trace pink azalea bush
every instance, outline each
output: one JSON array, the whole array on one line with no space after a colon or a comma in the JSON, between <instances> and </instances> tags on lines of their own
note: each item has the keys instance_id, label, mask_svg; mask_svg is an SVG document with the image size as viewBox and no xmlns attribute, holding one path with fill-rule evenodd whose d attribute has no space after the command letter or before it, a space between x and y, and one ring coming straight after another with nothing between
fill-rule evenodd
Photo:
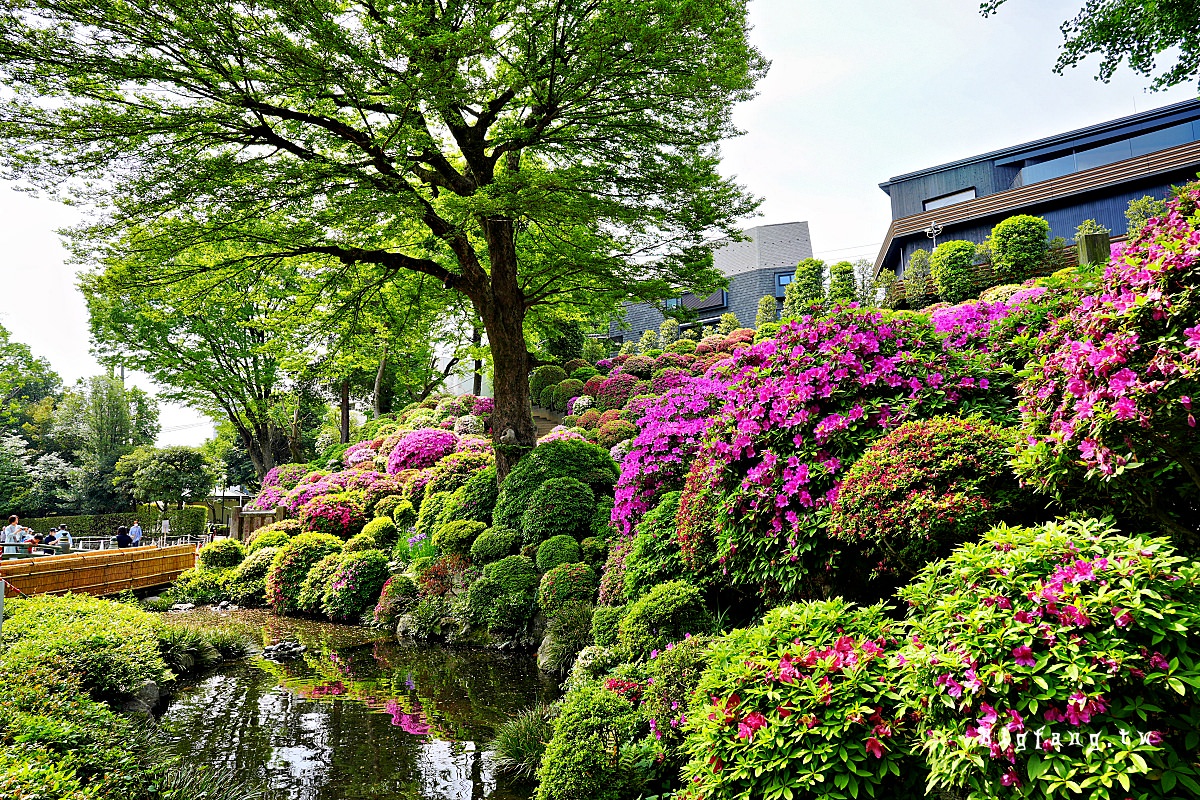
<instances>
[{"instance_id":1,"label":"pink azalea bush","mask_svg":"<svg viewBox=\"0 0 1200 800\"><path fill-rule=\"evenodd\" d=\"M1200 235L1193 218L1184 218L1180 201L1171 201L1166 217L1154 218L1124 246L1116 249L1097 294L1084 298L1078 308L1049 329L1021 384L1020 405L1026 444L1015 465L1023 479L1041 491L1074 498L1083 492L1112 498L1130 508L1146 512L1187 540L1194 540L1200 508L1200 441L1194 405L1200 398ZM1193 202L1200 199L1199 190L1190 194Z\"/></svg>"},{"instance_id":2,"label":"pink azalea bush","mask_svg":"<svg viewBox=\"0 0 1200 800\"><path fill-rule=\"evenodd\" d=\"M1106 522L1091 520L1025 528L996 528L977 544L964 545L945 561L933 563L899 596L910 605L906 644L899 658L904 695L912 706L926 709L920 724L932 788L964 787L968 798L1018 797L1161 798L1200 794L1200 778L1193 763L1197 732L1200 728L1200 665L1193 632L1200 623L1200 575L1196 566L1175 555L1166 540L1122 536Z\"/></svg>"},{"instance_id":3,"label":"pink azalea bush","mask_svg":"<svg viewBox=\"0 0 1200 800\"><path fill-rule=\"evenodd\" d=\"M389 456L387 470L389 474L394 475L405 469L425 469L434 465L442 458L455 451L459 438L451 431L433 428L423 428L404 435L394 447Z\"/></svg>"},{"instance_id":4,"label":"pink azalea bush","mask_svg":"<svg viewBox=\"0 0 1200 800\"><path fill-rule=\"evenodd\" d=\"M300 509L300 519L302 527L306 530L331 534L346 539L361 530L366 521L365 516L363 493L358 491L345 491L318 495L307 501Z\"/></svg>"},{"instance_id":5,"label":"pink azalea bush","mask_svg":"<svg viewBox=\"0 0 1200 800\"><path fill-rule=\"evenodd\" d=\"M309 474L310 468L304 464L286 464L276 466L267 472L262 481L262 487L279 487L285 491L290 490Z\"/></svg>"},{"instance_id":6,"label":"pink azalea bush","mask_svg":"<svg viewBox=\"0 0 1200 800\"><path fill-rule=\"evenodd\" d=\"M1021 289L1004 301L988 302L976 300L936 310L930 315L936 331L946 336L946 346L959 349L973 347L986 349L994 328L1021 307L1042 297L1048 291L1043 287L1034 286Z\"/></svg>"}]
</instances>

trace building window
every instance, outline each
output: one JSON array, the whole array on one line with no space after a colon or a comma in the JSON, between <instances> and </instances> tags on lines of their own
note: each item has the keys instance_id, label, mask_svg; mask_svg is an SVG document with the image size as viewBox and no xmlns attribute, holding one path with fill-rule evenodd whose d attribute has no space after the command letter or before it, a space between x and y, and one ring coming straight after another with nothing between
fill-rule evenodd
<instances>
[{"instance_id":1,"label":"building window","mask_svg":"<svg viewBox=\"0 0 1200 800\"><path fill-rule=\"evenodd\" d=\"M970 200L975 199L977 195L975 186L970 188L949 194L929 199L924 202L924 210L929 211L945 207Z\"/></svg>"},{"instance_id":2,"label":"building window","mask_svg":"<svg viewBox=\"0 0 1200 800\"><path fill-rule=\"evenodd\" d=\"M669 310L672 309L678 309L681 305L681 298L672 298L665 301L665 308Z\"/></svg>"},{"instance_id":3,"label":"building window","mask_svg":"<svg viewBox=\"0 0 1200 800\"><path fill-rule=\"evenodd\" d=\"M794 277L794 273L775 273L775 298L781 298L785 297L787 285L791 283Z\"/></svg>"}]
</instances>

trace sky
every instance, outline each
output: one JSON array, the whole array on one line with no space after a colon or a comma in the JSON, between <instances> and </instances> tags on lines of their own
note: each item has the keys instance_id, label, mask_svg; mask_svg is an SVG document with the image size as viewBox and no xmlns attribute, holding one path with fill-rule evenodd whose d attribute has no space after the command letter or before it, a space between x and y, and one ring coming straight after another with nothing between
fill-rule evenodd
<instances>
[{"instance_id":1,"label":"sky","mask_svg":"<svg viewBox=\"0 0 1200 800\"><path fill-rule=\"evenodd\" d=\"M1009 0L993 18L980 17L977 0L751 0L752 41L773 64L755 99L735 109L735 121L746 134L725 144L723 168L762 200L759 217L746 220L746 226L808 220L816 256L830 260L874 258L890 221L888 199L877 185L893 176L1195 97L1196 87L1189 85L1158 93L1147 92L1148 80L1122 69L1109 85L1095 81L1096 59L1058 76L1052 70L1062 38L1058 26L1078 10L1083 0ZM0 181L0 322L53 366L68 384L100 370L89 351L86 309L57 230L80 222L85 212L19 193ZM213 432L202 416L186 408L163 406L161 444L199 444ZM133 375L129 381L153 391L147 378Z\"/></svg>"}]
</instances>

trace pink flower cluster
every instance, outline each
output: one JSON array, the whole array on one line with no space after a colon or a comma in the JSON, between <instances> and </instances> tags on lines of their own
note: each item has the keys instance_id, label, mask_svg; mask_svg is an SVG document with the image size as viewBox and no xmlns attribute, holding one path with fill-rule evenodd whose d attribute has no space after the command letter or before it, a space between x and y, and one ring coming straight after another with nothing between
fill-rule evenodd
<instances>
[{"instance_id":1,"label":"pink flower cluster","mask_svg":"<svg viewBox=\"0 0 1200 800\"><path fill-rule=\"evenodd\" d=\"M453 432L435 428L424 428L409 433L401 438L389 455L387 467L388 474L395 475L405 469L425 469L431 467L444 457L455 451L459 439Z\"/></svg>"},{"instance_id":2,"label":"pink flower cluster","mask_svg":"<svg viewBox=\"0 0 1200 800\"><path fill-rule=\"evenodd\" d=\"M1007 318L1014 310L1044 294L1046 290L1041 287L1029 287L1016 292L1006 301L991 303L978 300L936 310L932 315L935 330L946 337L945 346L958 349L970 348L985 349L994 324Z\"/></svg>"}]
</instances>

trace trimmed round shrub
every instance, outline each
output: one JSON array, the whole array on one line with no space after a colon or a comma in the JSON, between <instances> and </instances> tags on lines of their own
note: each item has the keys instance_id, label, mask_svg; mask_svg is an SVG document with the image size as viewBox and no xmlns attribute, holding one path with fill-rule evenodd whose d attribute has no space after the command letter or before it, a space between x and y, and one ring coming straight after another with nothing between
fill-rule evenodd
<instances>
[{"instance_id":1,"label":"trimmed round shrub","mask_svg":"<svg viewBox=\"0 0 1200 800\"><path fill-rule=\"evenodd\" d=\"M697 344L694 340L688 339L678 339L665 347L665 352L670 353L689 355L695 352Z\"/></svg>"},{"instance_id":2,"label":"trimmed round shrub","mask_svg":"<svg viewBox=\"0 0 1200 800\"><path fill-rule=\"evenodd\" d=\"M576 421L576 426L588 430L596 429L599 426L600 412L593 408L591 408L581 413Z\"/></svg>"},{"instance_id":3,"label":"trimmed round shrub","mask_svg":"<svg viewBox=\"0 0 1200 800\"><path fill-rule=\"evenodd\" d=\"M559 535L577 536L589 532L590 524L596 508L595 496L591 488L573 477L559 477L546 480L530 497L529 504L522 517L521 529L525 543L538 543Z\"/></svg>"},{"instance_id":4,"label":"trimmed round shrub","mask_svg":"<svg viewBox=\"0 0 1200 800\"><path fill-rule=\"evenodd\" d=\"M268 471L264 477L261 484L263 488L272 487L278 487L285 491L291 490L309 474L311 468L306 464L284 464L275 467Z\"/></svg>"},{"instance_id":5,"label":"trimmed round shrub","mask_svg":"<svg viewBox=\"0 0 1200 800\"><path fill-rule=\"evenodd\" d=\"M625 420L615 420L602 424L597 430L597 444L607 449L611 448L620 443L632 439L637 433L637 429L634 424Z\"/></svg>"},{"instance_id":6,"label":"trimmed round shrub","mask_svg":"<svg viewBox=\"0 0 1200 800\"><path fill-rule=\"evenodd\" d=\"M635 795L642 789L621 766L612 753L614 747L631 744L640 734L642 727L641 718L634 704L624 697L600 685L593 684L584 686L568 695L554 726L554 733L547 747L538 772L537 800L612 800Z\"/></svg>"},{"instance_id":7,"label":"trimmed round shrub","mask_svg":"<svg viewBox=\"0 0 1200 800\"><path fill-rule=\"evenodd\" d=\"M607 543L602 539L594 536L585 538L580 543L581 558L584 562L598 568L605 562L608 551Z\"/></svg>"},{"instance_id":8,"label":"trimmed round shrub","mask_svg":"<svg viewBox=\"0 0 1200 800\"><path fill-rule=\"evenodd\" d=\"M451 496L450 493L434 493L426 497L422 504L414 526L412 539L423 541L432 541L432 536L443 520L445 507Z\"/></svg>"},{"instance_id":9,"label":"trimmed round shrub","mask_svg":"<svg viewBox=\"0 0 1200 800\"><path fill-rule=\"evenodd\" d=\"M360 533L347 540L342 547L342 552L346 553L359 552L370 550L386 550L380 547L374 537L366 534Z\"/></svg>"},{"instance_id":10,"label":"trimmed round shrub","mask_svg":"<svg viewBox=\"0 0 1200 800\"><path fill-rule=\"evenodd\" d=\"M1200 664L1194 632L1200 622L1200 576L1194 564L1175 555L1167 539L1122 535L1106 521L1083 520L1026 528L996 528L977 543L963 545L947 559L930 565L899 596L910 605L901 687L905 699L923 710L920 728L930 770L930 791L954 788L972 797L1005 795L1044 798L1068 796L1074 783L1089 797L1165 798L1195 795L1192 773L1200 713ZM1112 789L1095 782L1099 775L1108 776Z\"/></svg>"},{"instance_id":11,"label":"trimmed round shrub","mask_svg":"<svg viewBox=\"0 0 1200 800\"><path fill-rule=\"evenodd\" d=\"M473 521L460 520L443 524L436 531L433 538L433 544L438 547L440 552L464 556L468 555L475 540L487 527L485 523Z\"/></svg>"},{"instance_id":12,"label":"trimmed round shrub","mask_svg":"<svg viewBox=\"0 0 1200 800\"><path fill-rule=\"evenodd\" d=\"M520 532L502 528L494 527L481 532L471 545L470 554L473 563L480 566L499 560L513 553L520 538Z\"/></svg>"},{"instance_id":13,"label":"trimmed round shrub","mask_svg":"<svg viewBox=\"0 0 1200 800\"><path fill-rule=\"evenodd\" d=\"M486 425L484 420L480 417L469 414L456 418L454 426L454 433L461 437L470 435L481 436L486 432Z\"/></svg>"},{"instance_id":14,"label":"trimmed round shrub","mask_svg":"<svg viewBox=\"0 0 1200 800\"><path fill-rule=\"evenodd\" d=\"M621 367L622 371L643 380L648 380L651 376L655 366L653 358L645 355L637 355L629 358Z\"/></svg>"},{"instance_id":15,"label":"trimmed round shrub","mask_svg":"<svg viewBox=\"0 0 1200 800\"><path fill-rule=\"evenodd\" d=\"M432 467L429 481L426 485L426 492L453 492L467 484L471 478L482 470L495 464L492 452L468 451L451 453Z\"/></svg>"},{"instance_id":16,"label":"trimmed round shrub","mask_svg":"<svg viewBox=\"0 0 1200 800\"><path fill-rule=\"evenodd\" d=\"M566 412L568 402L573 398L581 396L584 392L584 381L569 378L556 385L553 395L553 409L562 412Z\"/></svg>"},{"instance_id":17,"label":"trimmed round shrub","mask_svg":"<svg viewBox=\"0 0 1200 800\"><path fill-rule=\"evenodd\" d=\"M326 533L338 536L344 540L361 530L366 521L362 491L345 491L319 495L306 502L300 509L300 521L306 531Z\"/></svg>"},{"instance_id":18,"label":"trimmed round shrub","mask_svg":"<svg viewBox=\"0 0 1200 800\"><path fill-rule=\"evenodd\" d=\"M244 559L229 575L227 586L229 599L234 603L243 606L260 607L266 605L265 580L275 557L282 548L265 547L258 550Z\"/></svg>"},{"instance_id":19,"label":"trimmed round shrub","mask_svg":"<svg viewBox=\"0 0 1200 800\"><path fill-rule=\"evenodd\" d=\"M1013 433L979 418L937 417L929 420L907 422L870 446L844 477L833 511L830 530L836 535L863 548L872 576L888 575L906 579L934 559L946 556L956 545L979 536L1001 520L1016 522L1009 516L1022 505L1023 494L1012 471L1009 450L1016 440Z\"/></svg>"},{"instance_id":20,"label":"trimmed round shrub","mask_svg":"<svg viewBox=\"0 0 1200 800\"><path fill-rule=\"evenodd\" d=\"M680 492L670 492L664 496L657 506L638 523L637 532L629 544L624 560L623 594L626 599L633 602L656 585L683 578L688 571L682 557L675 529L675 519L679 508Z\"/></svg>"},{"instance_id":21,"label":"trimmed round shrub","mask_svg":"<svg viewBox=\"0 0 1200 800\"><path fill-rule=\"evenodd\" d=\"M207 570L221 570L235 568L246 558L246 551L240 543L233 539L219 539L206 544L200 549L198 557L200 568Z\"/></svg>"},{"instance_id":22,"label":"trimmed round shrub","mask_svg":"<svg viewBox=\"0 0 1200 800\"><path fill-rule=\"evenodd\" d=\"M321 601L322 611L332 620L357 620L367 611L373 608L389 575L387 555L377 549L364 552L345 554L329 581Z\"/></svg>"},{"instance_id":23,"label":"trimmed round shrub","mask_svg":"<svg viewBox=\"0 0 1200 800\"><path fill-rule=\"evenodd\" d=\"M712 625L712 618L704 604L702 594L698 588L682 581L676 581L655 586L639 600L632 604L620 624L618 637L620 644L636 658L644 658L676 641L682 640L685 636L710 632Z\"/></svg>"},{"instance_id":24,"label":"trimmed round shrub","mask_svg":"<svg viewBox=\"0 0 1200 800\"><path fill-rule=\"evenodd\" d=\"M787 606L770 611L759 626L741 629L713 642L688 715L689 732L685 746L690 757L682 775L692 797L716 800L766 796L775 775L786 775L796 798L852 797L836 787L857 787L857 796L914 800L924 796L925 773L907 741L911 726L894 689L897 667L894 641L904 638L902 625L888 620L881 606L860 609L840 599ZM658 708L658 701L648 698L648 710Z\"/></svg>"},{"instance_id":25,"label":"trimmed round shrub","mask_svg":"<svg viewBox=\"0 0 1200 800\"><path fill-rule=\"evenodd\" d=\"M398 539L399 533L396 525L392 518L387 516L381 516L373 519L365 525L359 536L369 537L373 539L377 548L387 550L394 546Z\"/></svg>"},{"instance_id":26,"label":"trimmed round shrub","mask_svg":"<svg viewBox=\"0 0 1200 800\"><path fill-rule=\"evenodd\" d=\"M556 535L542 542L537 548L535 561L539 571L548 572L561 564L578 563L581 559L581 547L574 537L567 535Z\"/></svg>"},{"instance_id":27,"label":"trimmed round shrub","mask_svg":"<svg viewBox=\"0 0 1200 800\"><path fill-rule=\"evenodd\" d=\"M454 520L471 520L491 524L493 512L496 505L499 489L494 462L473 474L462 487L457 490L451 502L450 515Z\"/></svg>"},{"instance_id":28,"label":"trimmed round shrub","mask_svg":"<svg viewBox=\"0 0 1200 800\"><path fill-rule=\"evenodd\" d=\"M538 405L544 408L552 409L553 408L556 385L552 385L546 387L541 390L540 394L536 396Z\"/></svg>"},{"instance_id":29,"label":"trimmed round shrub","mask_svg":"<svg viewBox=\"0 0 1200 800\"><path fill-rule=\"evenodd\" d=\"M1003 283L1018 283L1033 275L1045 260L1049 250L1050 225L1044 218L1030 215L1017 215L1006 219L996 225L991 232L990 241L992 257L992 267L996 282Z\"/></svg>"},{"instance_id":30,"label":"trimmed round shrub","mask_svg":"<svg viewBox=\"0 0 1200 800\"><path fill-rule=\"evenodd\" d=\"M629 607L625 605L614 606L610 605L601 605L594 609L592 621L593 627L593 637L596 644L608 648L616 647L618 643L618 636L619 624L628 611Z\"/></svg>"},{"instance_id":31,"label":"trimmed round shrub","mask_svg":"<svg viewBox=\"0 0 1200 800\"><path fill-rule=\"evenodd\" d=\"M585 365L573 370L570 374L570 378L585 383L591 378L600 373L594 366L589 365Z\"/></svg>"},{"instance_id":32,"label":"trimmed round shrub","mask_svg":"<svg viewBox=\"0 0 1200 800\"><path fill-rule=\"evenodd\" d=\"M559 565L544 574L538 589L537 601L539 606L548 617L552 617L567 603L577 601L590 603L595 602L598 579L595 570L587 564L581 563Z\"/></svg>"},{"instance_id":33,"label":"trimmed round shrub","mask_svg":"<svg viewBox=\"0 0 1200 800\"><path fill-rule=\"evenodd\" d=\"M535 369L531 375L529 382L531 397L539 399L546 388L555 386L567 379L568 375L564 369L556 365L545 365Z\"/></svg>"},{"instance_id":34,"label":"trimmed round shrub","mask_svg":"<svg viewBox=\"0 0 1200 800\"><path fill-rule=\"evenodd\" d=\"M458 443L458 437L451 431L435 428L423 428L404 435L390 452L387 465L387 471L391 476L407 469L426 469L433 466L444 457L454 452Z\"/></svg>"},{"instance_id":35,"label":"trimmed round shrub","mask_svg":"<svg viewBox=\"0 0 1200 800\"><path fill-rule=\"evenodd\" d=\"M296 605L298 610L307 614L317 615L322 613L322 599L333 576L339 568L345 556L339 551L326 556L310 569L302 582L300 590L297 595Z\"/></svg>"},{"instance_id":36,"label":"trimmed round shrub","mask_svg":"<svg viewBox=\"0 0 1200 800\"><path fill-rule=\"evenodd\" d=\"M541 485L552 478L572 477L588 485L595 494L610 494L618 476L617 467L605 450L588 442L576 440L551 441L537 446L514 466L500 488L494 514L494 524L520 530L523 515L530 504L531 498Z\"/></svg>"},{"instance_id":37,"label":"trimmed round shrub","mask_svg":"<svg viewBox=\"0 0 1200 800\"><path fill-rule=\"evenodd\" d=\"M175 581L166 591L165 596L173 603L192 603L198 605L216 604L228 598L227 584L232 570L215 571L202 569L197 567L181 573Z\"/></svg>"},{"instance_id":38,"label":"trimmed round shrub","mask_svg":"<svg viewBox=\"0 0 1200 800\"><path fill-rule=\"evenodd\" d=\"M945 301L951 303L959 303L975 295L975 264L976 244L963 240L951 240L940 243L933 252L930 258L930 271L939 295Z\"/></svg>"},{"instance_id":39,"label":"trimmed round shrub","mask_svg":"<svg viewBox=\"0 0 1200 800\"><path fill-rule=\"evenodd\" d=\"M257 529L251 533L245 544L248 552L253 549L253 546L260 537L276 532L283 532L292 537L302 532L302 527L298 519L289 518L267 524Z\"/></svg>"},{"instance_id":40,"label":"trimmed round shrub","mask_svg":"<svg viewBox=\"0 0 1200 800\"><path fill-rule=\"evenodd\" d=\"M290 534L282 530L271 530L263 532L256 531L255 534L246 546L246 553L250 554L264 547L282 547L288 543L292 537Z\"/></svg>"},{"instance_id":41,"label":"trimmed round shrub","mask_svg":"<svg viewBox=\"0 0 1200 800\"><path fill-rule=\"evenodd\" d=\"M393 624L397 617L408 612L416 604L418 593L416 584L409 577L402 575L393 575L385 582L373 612L373 620L376 625L389 626Z\"/></svg>"},{"instance_id":42,"label":"trimmed round shrub","mask_svg":"<svg viewBox=\"0 0 1200 800\"><path fill-rule=\"evenodd\" d=\"M681 763L681 749L684 742L688 704L709 662L710 636L697 635L669 646L646 664L647 679L642 699L641 711L649 723L652 734L665 750L673 765Z\"/></svg>"},{"instance_id":43,"label":"trimmed round shrub","mask_svg":"<svg viewBox=\"0 0 1200 800\"><path fill-rule=\"evenodd\" d=\"M412 503L399 495L389 495L380 499L376 505L374 511L377 516L391 517L394 520L399 516L398 511L399 508L406 505L411 511L412 507Z\"/></svg>"},{"instance_id":44,"label":"trimmed round shrub","mask_svg":"<svg viewBox=\"0 0 1200 800\"><path fill-rule=\"evenodd\" d=\"M500 594L509 594L534 591L538 586L538 574L533 560L525 556L515 555L503 558L484 567L484 576L500 583Z\"/></svg>"},{"instance_id":45,"label":"trimmed round shrub","mask_svg":"<svg viewBox=\"0 0 1200 800\"><path fill-rule=\"evenodd\" d=\"M298 610L298 598L303 584L310 570L327 555L341 551L343 546L340 539L332 535L319 533L306 533L298 536L279 549L267 572L265 585L267 601L278 615Z\"/></svg>"}]
</instances>

